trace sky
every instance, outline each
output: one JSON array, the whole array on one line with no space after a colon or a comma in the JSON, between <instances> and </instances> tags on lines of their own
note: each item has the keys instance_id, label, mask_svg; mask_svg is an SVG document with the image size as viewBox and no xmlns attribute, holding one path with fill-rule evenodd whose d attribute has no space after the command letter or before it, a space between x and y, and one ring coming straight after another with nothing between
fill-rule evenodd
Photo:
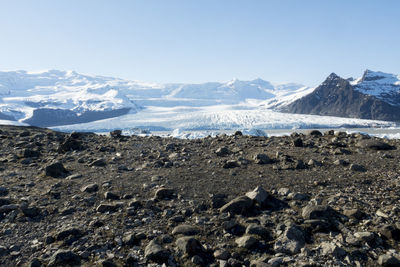
<instances>
[{"instance_id":1,"label":"sky","mask_svg":"<svg viewBox=\"0 0 400 267\"><path fill-rule=\"evenodd\" d=\"M344 77L360 77L365 69L400 74L400 0L275 0L140 0L0 0L0 70L21 70L36 71L48 69L73 70L82 73L117 77L148 82L174 82L197 83L212 81L227 81L233 78L248 80L258 78L278 82L296 82L311 86L318 85L332 72Z\"/></svg>"}]
</instances>

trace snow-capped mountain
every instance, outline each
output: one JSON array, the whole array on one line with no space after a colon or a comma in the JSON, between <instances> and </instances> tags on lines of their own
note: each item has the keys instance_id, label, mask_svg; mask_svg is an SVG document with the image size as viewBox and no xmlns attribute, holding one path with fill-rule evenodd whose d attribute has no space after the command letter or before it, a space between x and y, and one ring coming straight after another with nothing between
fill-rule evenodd
<instances>
[{"instance_id":1,"label":"snow-capped mountain","mask_svg":"<svg viewBox=\"0 0 400 267\"><path fill-rule=\"evenodd\" d=\"M0 110L1 118L23 122L31 125L44 126L52 126L57 125L79 123L118 116L131 112L135 112L141 108L133 102L118 90L117 84L122 81L117 79L95 76L82 75L72 71L61 71L53 70L49 71L36 73L31 73L24 71L4 72L0 72Z\"/></svg>"},{"instance_id":2,"label":"snow-capped mountain","mask_svg":"<svg viewBox=\"0 0 400 267\"><path fill-rule=\"evenodd\" d=\"M365 94L374 96L379 99L388 103L395 106L400 106L400 75L388 74L388 73L366 70L362 77L351 82L354 88L358 91Z\"/></svg>"},{"instance_id":3,"label":"snow-capped mountain","mask_svg":"<svg viewBox=\"0 0 400 267\"><path fill-rule=\"evenodd\" d=\"M349 81L349 79L344 79L333 73L327 77L323 83L310 93L292 102L280 107L282 111L293 113L323 115L389 121L400 121L400 87L399 76L379 72L375 72L367 70L362 77L353 81Z\"/></svg>"}]
</instances>

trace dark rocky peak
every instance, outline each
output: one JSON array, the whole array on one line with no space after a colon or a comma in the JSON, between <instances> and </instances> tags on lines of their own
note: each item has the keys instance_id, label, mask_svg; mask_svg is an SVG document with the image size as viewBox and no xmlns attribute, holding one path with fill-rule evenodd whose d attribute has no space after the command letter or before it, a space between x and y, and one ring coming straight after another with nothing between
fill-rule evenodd
<instances>
[{"instance_id":1,"label":"dark rocky peak","mask_svg":"<svg viewBox=\"0 0 400 267\"><path fill-rule=\"evenodd\" d=\"M350 84L348 80L342 78L334 73L331 73L320 86L317 87L314 92L315 93L319 96L322 97L328 96L335 92L342 91L348 91L352 90L352 86Z\"/></svg>"},{"instance_id":2,"label":"dark rocky peak","mask_svg":"<svg viewBox=\"0 0 400 267\"><path fill-rule=\"evenodd\" d=\"M317 89L320 87L328 86L329 87L337 85L341 85L340 86L349 84L349 82L345 79L341 78L341 77L334 73L331 73L325 80Z\"/></svg>"}]
</instances>

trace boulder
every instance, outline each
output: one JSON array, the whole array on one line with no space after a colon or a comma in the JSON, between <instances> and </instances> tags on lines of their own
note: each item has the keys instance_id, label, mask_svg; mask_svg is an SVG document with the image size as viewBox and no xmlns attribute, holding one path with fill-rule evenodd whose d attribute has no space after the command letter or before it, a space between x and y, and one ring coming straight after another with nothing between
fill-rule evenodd
<instances>
[{"instance_id":1,"label":"boulder","mask_svg":"<svg viewBox=\"0 0 400 267\"><path fill-rule=\"evenodd\" d=\"M247 212L253 205L253 200L246 196L241 196L232 200L220 208L220 212L229 212L235 214L243 214Z\"/></svg>"},{"instance_id":2,"label":"boulder","mask_svg":"<svg viewBox=\"0 0 400 267\"><path fill-rule=\"evenodd\" d=\"M144 255L146 260L150 260L159 263L163 263L167 262L170 256L171 255L169 251L157 243L156 242L155 240L151 240L147 246L146 245Z\"/></svg>"},{"instance_id":3,"label":"boulder","mask_svg":"<svg viewBox=\"0 0 400 267\"><path fill-rule=\"evenodd\" d=\"M177 235L181 234L183 235L190 236L198 234L201 231L196 227L191 225L183 224L175 227L172 232L173 235Z\"/></svg>"},{"instance_id":4,"label":"boulder","mask_svg":"<svg viewBox=\"0 0 400 267\"><path fill-rule=\"evenodd\" d=\"M254 190L246 193L246 195L247 197L261 205L267 204L266 203L269 196L269 195L261 186L257 186Z\"/></svg>"},{"instance_id":5,"label":"boulder","mask_svg":"<svg viewBox=\"0 0 400 267\"><path fill-rule=\"evenodd\" d=\"M55 252L51 257L48 265L49 267L64 266L73 266L80 265L81 260L79 256L73 252L69 250L62 250L60 249Z\"/></svg>"},{"instance_id":6,"label":"boulder","mask_svg":"<svg viewBox=\"0 0 400 267\"><path fill-rule=\"evenodd\" d=\"M279 253L283 253L292 255L295 254L299 253L301 249L305 246L305 234L303 230L299 226L293 225L287 228L284 232L276 241L274 245L274 250Z\"/></svg>"},{"instance_id":7,"label":"boulder","mask_svg":"<svg viewBox=\"0 0 400 267\"><path fill-rule=\"evenodd\" d=\"M250 248L255 245L258 241L257 239L252 236L248 235L246 235L236 239L235 242L238 246L238 247L245 248L249 249Z\"/></svg>"},{"instance_id":8,"label":"boulder","mask_svg":"<svg viewBox=\"0 0 400 267\"><path fill-rule=\"evenodd\" d=\"M385 142L380 140L370 139L363 139L365 140L360 140L356 145L357 147L369 149L374 150L390 150L396 148L391 145Z\"/></svg>"},{"instance_id":9,"label":"boulder","mask_svg":"<svg viewBox=\"0 0 400 267\"><path fill-rule=\"evenodd\" d=\"M203 250L203 248L201 244L198 240L193 237L189 236L185 236L187 237L182 237L177 239L175 243L178 249L184 253L190 255L188 256L192 256L201 253Z\"/></svg>"},{"instance_id":10,"label":"boulder","mask_svg":"<svg viewBox=\"0 0 400 267\"><path fill-rule=\"evenodd\" d=\"M67 176L68 175L68 171L65 169L64 165L60 162L55 162L45 167L45 172L46 176L49 176L55 178L63 178Z\"/></svg>"}]
</instances>

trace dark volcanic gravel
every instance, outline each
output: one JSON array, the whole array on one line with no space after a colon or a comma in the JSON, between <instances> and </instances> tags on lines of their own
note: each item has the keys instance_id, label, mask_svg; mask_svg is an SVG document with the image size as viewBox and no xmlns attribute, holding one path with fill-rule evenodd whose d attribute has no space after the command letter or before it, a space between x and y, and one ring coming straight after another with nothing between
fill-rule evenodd
<instances>
[{"instance_id":1,"label":"dark volcanic gravel","mask_svg":"<svg viewBox=\"0 0 400 267\"><path fill-rule=\"evenodd\" d=\"M193 140L153 137L123 136L117 130L109 136L101 136L90 133L63 133L32 127L0 126L0 266L167 266L400 266L400 165L399 140L383 140L359 134L350 134L330 131L322 134L317 131L284 137L259 137L243 136L239 132L232 136L221 135L217 137Z\"/></svg>"}]
</instances>

